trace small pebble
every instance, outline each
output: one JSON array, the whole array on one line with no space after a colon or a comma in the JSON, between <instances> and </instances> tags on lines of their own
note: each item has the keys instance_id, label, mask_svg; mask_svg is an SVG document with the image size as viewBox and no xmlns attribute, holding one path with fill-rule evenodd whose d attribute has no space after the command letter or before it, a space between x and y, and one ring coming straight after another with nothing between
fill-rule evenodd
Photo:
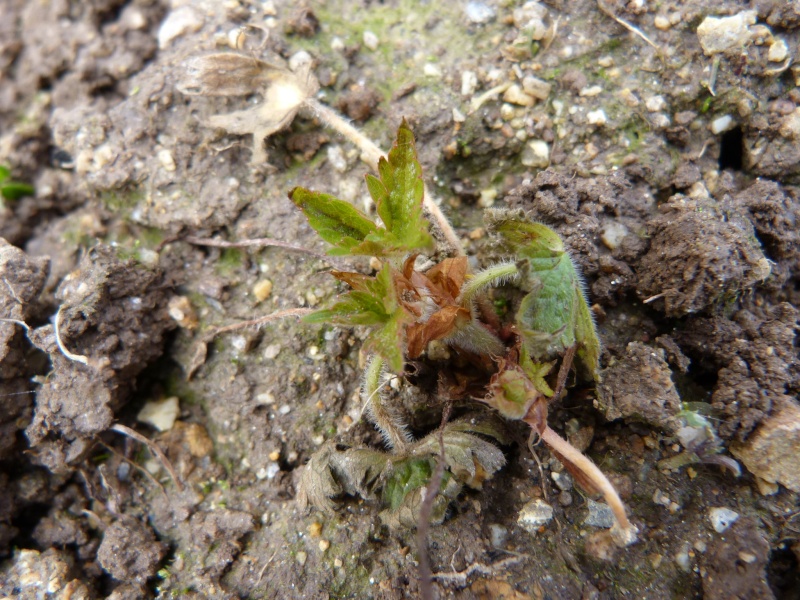
<instances>
[{"instance_id":1,"label":"small pebble","mask_svg":"<svg viewBox=\"0 0 800 600\"><path fill-rule=\"evenodd\" d=\"M303 551L297 552L296 559L297 563L301 566L304 566L306 562L307 558L307 553Z\"/></svg>"},{"instance_id":2,"label":"small pebble","mask_svg":"<svg viewBox=\"0 0 800 600\"><path fill-rule=\"evenodd\" d=\"M318 544L318 546L321 552L325 552L329 549L331 544L330 541L326 540L320 540Z\"/></svg>"},{"instance_id":3,"label":"small pebble","mask_svg":"<svg viewBox=\"0 0 800 600\"><path fill-rule=\"evenodd\" d=\"M601 234L601 240L608 249L613 250L620 246L624 238L628 235L629 231L625 225L618 221L612 221L606 225Z\"/></svg>"},{"instance_id":4,"label":"small pebble","mask_svg":"<svg viewBox=\"0 0 800 600\"><path fill-rule=\"evenodd\" d=\"M730 130L735 126L735 122L732 116L728 115L724 115L715 119L710 123L709 128L713 134L717 135Z\"/></svg>"},{"instance_id":5,"label":"small pebble","mask_svg":"<svg viewBox=\"0 0 800 600\"><path fill-rule=\"evenodd\" d=\"M335 558L333 564L334 568L341 568L343 565L343 561L339 558Z\"/></svg>"},{"instance_id":6,"label":"small pebble","mask_svg":"<svg viewBox=\"0 0 800 600\"><path fill-rule=\"evenodd\" d=\"M164 169L169 172L174 172L176 169L176 164L172 154L170 150L166 149L162 149L157 152L157 156L159 161Z\"/></svg>"},{"instance_id":7,"label":"small pebble","mask_svg":"<svg viewBox=\"0 0 800 600\"><path fill-rule=\"evenodd\" d=\"M558 497L559 504L564 507L570 506L573 502L573 498L569 491L562 491Z\"/></svg>"},{"instance_id":8,"label":"small pebble","mask_svg":"<svg viewBox=\"0 0 800 600\"><path fill-rule=\"evenodd\" d=\"M729 17L706 17L697 28L697 34L704 53L709 56L737 48L743 48L747 43L750 37L749 26L756 22L757 13L753 10L748 10Z\"/></svg>"},{"instance_id":9,"label":"small pebble","mask_svg":"<svg viewBox=\"0 0 800 600\"><path fill-rule=\"evenodd\" d=\"M708 510L709 519L714 530L718 533L722 533L728 529L739 517L739 514L730 509L722 507L715 507Z\"/></svg>"},{"instance_id":10,"label":"small pebble","mask_svg":"<svg viewBox=\"0 0 800 600\"><path fill-rule=\"evenodd\" d=\"M277 357L281 351L281 347L280 344L274 343L269 345L265 348L264 355L265 359L271 360ZM274 399L271 401L274 402Z\"/></svg>"},{"instance_id":11,"label":"small pebble","mask_svg":"<svg viewBox=\"0 0 800 600\"><path fill-rule=\"evenodd\" d=\"M668 16L660 14L654 18L654 26L658 29L664 31L669 29L673 26Z\"/></svg>"},{"instance_id":12,"label":"small pebble","mask_svg":"<svg viewBox=\"0 0 800 600\"><path fill-rule=\"evenodd\" d=\"M784 39L778 38L770 45L767 57L770 62L782 62L787 58L789 51L786 41Z\"/></svg>"},{"instance_id":13,"label":"small pebble","mask_svg":"<svg viewBox=\"0 0 800 600\"><path fill-rule=\"evenodd\" d=\"M427 77L441 79L443 75L441 68L437 65L433 63L427 62L423 68L423 74Z\"/></svg>"},{"instance_id":14,"label":"small pebble","mask_svg":"<svg viewBox=\"0 0 800 600\"><path fill-rule=\"evenodd\" d=\"M587 504L588 514L584 521L585 525L609 529L615 524L615 519L612 511L610 507L604 503L597 502L591 499L588 499Z\"/></svg>"},{"instance_id":15,"label":"small pebble","mask_svg":"<svg viewBox=\"0 0 800 600\"><path fill-rule=\"evenodd\" d=\"M322 524L318 522L313 522L308 528L309 534L313 537L320 537L322 530Z\"/></svg>"},{"instance_id":16,"label":"small pebble","mask_svg":"<svg viewBox=\"0 0 800 600\"><path fill-rule=\"evenodd\" d=\"M607 117L603 109L598 109L598 110L587 112L587 120L590 125L600 126L607 123Z\"/></svg>"},{"instance_id":17,"label":"small pebble","mask_svg":"<svg viewBox=\"0 0 800 600\"><path fill-rule=\"evenodd\" d=\"M521 156L521 163L527 167L538 168L546 168L550 163L550 149L548 143L542 140L533 140L528 143L523 150Z\"/></svg>"},{"instance_id":18,"label":"small pebble","mask_svg":"<svg viewBox=\"0 0 800 600\"><path fill-rule=\"evenodd\" d=\"M178 397L173 396L162 400L147 402L140 411L137 416L138 421L149 424L159 431L163 432L171 430L180 412Z\"/></svg>"},{"instance_id":19,"label":"small pebble","mask_svg":"<svg viewBox=\"0 0 800 600\"><path fill-rule=\"evenodd\" d=\"M534 534L538 532L539 528L551 521L553 517L553 508L544 501L540 499L536 499L525 504L518 515L517 523L524 529L529 532Z\"/></svg>"},{"instance_id":20,"label":"small pebble","mask_svg":"<svg viewBox=\"0 0 800 600\"><path fill-rule=\"evenodd\" d=\"M658 112L663 110L666 106L666 102L663 96L658 95L650 97L645 100L645 106L648 112Z\"/></svg>"},{"instance_id":21,"label":"small pebble","mask_svg":"<svg viewBox=\"0 0 800 600\"><path fill-rule=\"evenodd\" d=\"M364 44L368 49L372 50L376 50L379 44L379 40L376 34L370 31L365 31L363 35L363 40Z\"/></svg>"},{"instance_id":22,"label":"small pebble","mask_svg":"<svg viewBox=\"0 0 800 600\"><path fill-rule=\"evenodd\" d=\"M472 71L463 71L461 77L461 94L464 96L473 96L477 88L478 82L476 73Z\"/></svg>"},{"instance_id":23,"label":"small pebble","mask_svg":"<svg viewBox=\"0 0 800 600\"><path fill-rule=\"evenodd\" d=\"M535 99L530 95L524 92L522 88L517 84L513 84L503 93L503 100L512 104L529 107L535 105Z\"/></svg>"},{"instance_id":24,"label":"small pebble","mask_svg":"<svg viewBox=\"0 0 800 600\"><path fill-rule=\"evenodd\" d=\"M268 279L258 281L253 288L253 293L256 299L259 303L265 300L270 296L273 289L273 285L272 281Z\"/></svg>"},{"instance_id":25,"label":"small pebble","mask_svg":"<svg viewBox=\"0 0 800 600\"><path fill-rule=\"evenodd\" d=\"M484 2L470 0L465 7L465 13L469 22L476 24L485 24L492 20L495 16L496 11L494 7Z\"/></svg>"},{"instance_id":26,"label":"small pebble","mask_svg":"<svg viewBox=\"0 0 800 600\"><path fill-rule=\"evenodd\" d=\"M579 96L584 97L593 97L597 96L603 92L603 88L597 84L593 86L587 87L580 90Z\"/></svg>"},{"instance_id":27,"label":"small pebble","mask_svg":"<svg viewBox=\"0 0 800 600\"><path fill-rule=\"evenodd\" d=\"M280 459L280 452L276 450L277 451L274 451L270 452L268 456L271 461L276 462Z\"/></svg>"},{"instance_id":28,"label":"small pebble","mask_svg":"<svg viewBox=\"0 0 800 600\"><path fill-rule=\"evenodd\" d=\"M182 6L169 13L162 22L158 32L158 40L159 48L163 49L169 46L173 40L185 34L196 32L203 26L204 20L201 14L189 6Z\"/></svg>"},{"instance_id":29,"label":"small pebble","mask_svg":"<svg viewBox=\"0 0 800 600\"><path fill-rule=\"evenodd\" d=\"M504 526L497 524L492 524L489 526L491 543L494 548L503 549L508 535L508 530Z\"/></svg>"}]
</instances>

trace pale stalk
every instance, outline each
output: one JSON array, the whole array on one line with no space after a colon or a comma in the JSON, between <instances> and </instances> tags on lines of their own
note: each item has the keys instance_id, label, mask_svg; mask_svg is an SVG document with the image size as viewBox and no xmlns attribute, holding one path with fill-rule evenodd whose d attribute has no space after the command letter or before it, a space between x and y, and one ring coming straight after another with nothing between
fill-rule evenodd
<instances>
[{"instance_id":1,"label":"pale stalk","mask_svg":"<svg viewBox=\"0 0 800 600\"><path fill-rule=\"evenodd\" d=\"M360 149L361 153L361 159L377 172L377 166L381 157L387 154L371 140L349 123L334 110L313 98L307 98L304 103L322 122L338 132ZM456 255L464 256L465 252L456 233L434 199L427 185L424 184L423 206L431 216Z\"/></svg>"},{"instance_id":2,"label":"pale stalk","mask_svg":"<svg viewBox=\"0 0 800 600\"><path fill-rule=\"evenodd\" d=\"M634 541L636 530L629 521L623 504L618 494L612 484L603 473L593 462L560 436L547 425L540 434L541 438L548 446L582 471L602 493L607 503L611 509L623 534L623 539L630 542Z\"/></svg>"}]
</instances>

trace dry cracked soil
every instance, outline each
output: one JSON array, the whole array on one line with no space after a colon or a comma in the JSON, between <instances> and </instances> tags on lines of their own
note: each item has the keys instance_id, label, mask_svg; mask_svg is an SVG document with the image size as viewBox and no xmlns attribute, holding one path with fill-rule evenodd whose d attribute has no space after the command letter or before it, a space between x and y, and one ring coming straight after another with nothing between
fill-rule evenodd
<instances>
[{"instance_id":1,"label":"dry cracked soil","mask_svg":"<svg viewBox=\"0 0 800 600\"><path fill-rule=\"evenodd\" d=\"M607 509L581 490L545 447L528 448L525 426L507 422L502 452L507 464L478 490L463 491L449 501L443 522L427 532L435 597L531 599L800 598L800 366L796 341L800 280L800 8L798 0L544 0L416 0L3 0L0 22L0 161L15 181L33 184L34 195L4 198L0 206L0 598L417 598L423 592L414 527L385 518L381 498L340 494L331 513L298 502L300 481L311 457L333 448L383 448L380 436L363 417L360 389L365 331L284 319L222 332L216 329L292 308L321 308L344 289L329 274L330 266L370 273L369 260L332 258L286 195L297 184L333 194L370 211L360 151L316 113L302 108L276 125L264 77L245 69L220 88L188 89L196 58L224 53L307 71L320 83L313 95L386 149L403 117L414 131L425 180L454 226L475 269L496 260L482 217L484 208L517 207L560 233L581 271L603 344L598 385L576 386L550 407L549 422L610 475L640 532L637 543L621 549L609 541ZM406 370L414 375L388 382L394 404L417 438L436 429L444 407L431 382L448 348L435 344ZM501 319L512 314L520 293L509 283L491 291L488 300ZM219 246L266 237L292 246ZM478 401L455 409L488 412Z\"/></svg>"}]
</instances>

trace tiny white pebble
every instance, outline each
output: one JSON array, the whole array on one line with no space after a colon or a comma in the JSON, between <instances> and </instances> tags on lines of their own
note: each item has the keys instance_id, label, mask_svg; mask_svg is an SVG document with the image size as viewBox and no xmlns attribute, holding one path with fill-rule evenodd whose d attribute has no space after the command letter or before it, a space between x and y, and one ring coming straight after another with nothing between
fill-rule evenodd
<instances>
[{"instance_id":1,"label":"tiny white pebble","mask_svg":"<svg viewBox=\"0 0 800 600\"><path fill-rule=\"evenodd\" d=\"M370 31L365 31L363 35L363 41L365 46L371 50L376 50L379 44L379 40L376 34Z\"/></svg>"},{"instance_id":2,"label":"tiny white pebble","mask_svg":"<svg viewBox=\"0 0 800 600\"><path fill-rule=\"evenodd\" d=\"M286 415L291 411L291 407L287 404L283 404L278 410L279 414L282 415Z\"/></svg>"},{"instance_id":3,"label":"tiny white pebble","mask_svg":"<svg viewBox=\"0 0 800 600\"><path fill-rule=\"evenodd\" d=\"M589 124L598 126L603 125L607 123L607 117L603 109L598 109L598 110L587 112L587 120Z\"/></svg>"},{"instance_id":4,"label":"tiny white pebble","mask_svg":"<svg viewBox=\"0 0 800 600\"><path fill-rule=\"evenodd\" d=\"M735 122L733 118L729 115L724 115L717 118L712 121L709 127L712 133L719 134L727 131L731 129L735 126Z\"/></svg>"}]
</instances>

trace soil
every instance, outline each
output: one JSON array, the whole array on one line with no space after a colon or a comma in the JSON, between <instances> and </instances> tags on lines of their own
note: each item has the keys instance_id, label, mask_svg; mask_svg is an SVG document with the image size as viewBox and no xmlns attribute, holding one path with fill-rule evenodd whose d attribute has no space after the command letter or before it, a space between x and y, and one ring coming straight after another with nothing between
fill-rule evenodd
<instances>
[{"instance_id":1,"label":"soil","mask_svg":"<svg viewBox=\"0 0 800 600\"><path fill-rule=\"evenodd\" d=\"M507 423L504 466L479 489L456 494L428 534L434 593L440 598L799 598L800 580L800 364L797 344L800 262L800 3L786 0L648 2L633 0L414 2L406 0L244 1L89 0L82 2L5 0L0 28L0 163L36 193L0 205L0 598L418 598L422 591L413 518L382 520L379 499L340 495L330 513L298 502L299 483L313 455L351 447L383 449L381 437L362 417L363 331L282 319L213 336L211 330L286 309L322 307L344 289L327 273L331 265L369 272L369 261L320 258L327 248L286 195L297 184L368 207L359 150L304 110L286 128L263 141L210 126L210 116L243 110L261 100L258 80L239 95L187 95L181 91L190 58L218 52L238 52L277 64L308 52L321 87L316 99L343 112L382 148L388 147L403 116L414 131L426 180L454 224L474 267L496 259L481 217L486 206L520 208L560 233L582 273L603 344L599 385L576 387L550 408L549 423L589 455L616 484L640 535L635 545L617 548L596 513L599 509L542 446L531 456L523 423ZM444 405L434 395L429 361L418 362L413 377L392 382L397 406L418 438L436 429ZM706 17L741 16L728 49L707 55L697 29ZM278 247L229 248L190 243L190 237L232 241L271 237L311 252ZM549 504L554 518L531 531L516 519L534 499ZM143 417L143 407L171 398L167 425ZM490 293L496 307L510 307L520 296L510 283ZM726 528L715 519L722 507L738 515ZM268 164L253 164L253 146L267 152Z\"/></svg>"}]
</instances>

